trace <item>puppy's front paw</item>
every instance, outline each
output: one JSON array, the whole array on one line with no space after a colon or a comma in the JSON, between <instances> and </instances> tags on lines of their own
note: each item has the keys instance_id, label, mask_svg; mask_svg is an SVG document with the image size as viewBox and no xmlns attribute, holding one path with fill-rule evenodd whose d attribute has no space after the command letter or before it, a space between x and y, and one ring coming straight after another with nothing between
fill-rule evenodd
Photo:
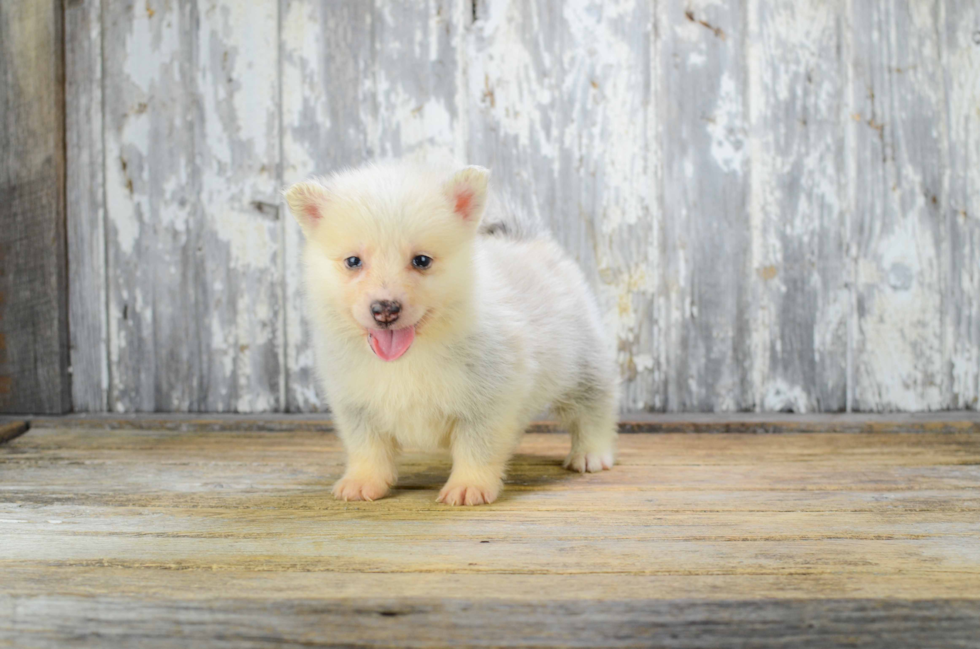
<instances>
[{"instance_id":1,"label":"puppy's front paw","mask_svg":"<svg viewBox=\"0 0 980 649\"><path fill-rule=\"evenodd\" d=\"M563 467L571 471L575 471L583 473L590 472L599 472L613 468L614 463L614 457L611 451L600 453L590 453L571 451L563 463Z\"/></svg>"},{"instance_id":2,"label":"puppy's front paw","mask_svg":"<svg viewBox=\"0 0 980 649\"><path fill-rule=\"evenodd\" d=\"M389 492L389 484L383 480L375 478L353 477L345 476L334 485L333 494L337 499L347 501L373 501L384 497Z\"/></svg>"},{"instance_id":3,"label":"puppy's front paw","mask_svg":"<svg viewBox=\"0 0 980 649\"><path fill-rule=\"evenodd\" d=\"M501 488L499 484L491 485L469 485L450 481L443 487L436 501L452 506L463 505L469 506L493 503L497 498Z\"/></svg>"}]
</instances>

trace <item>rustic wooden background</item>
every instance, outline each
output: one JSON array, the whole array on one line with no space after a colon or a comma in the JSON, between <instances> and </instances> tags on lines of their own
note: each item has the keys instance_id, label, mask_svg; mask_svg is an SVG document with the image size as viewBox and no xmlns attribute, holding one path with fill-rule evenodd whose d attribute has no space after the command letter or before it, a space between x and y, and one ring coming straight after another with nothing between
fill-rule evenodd
<instances>
[{"instance_id":1,"label":"rustic wooden background","mask_svg":"<svg viewBox=\"0 0 980 649\"><path fill-rule=\"evenodd\" d=\"M65 186L64 93L62 11L59 1L11 2L0 0L0 412L63 412L71 407L71 389L68 373L69 353L64 204Z\"/></svg>"},{"instance_id":2,"label":"rustic wooden background","mask_svg":"<svg viewBox=\"0 0 980 649\"><path fill-rule=\"evenodd\" d=\"M69 293L73 406L78 411L317 411L311 344L300 306L300 232L280 203L280 188L294 181L378 156L447 154L492 168L497 186L509 188L544 219L581 262L600 297L623 370L623 409L859 411L977 408L980 382L980 4L973 0L753 0L733 1L461 0L393 1L249 0L66 0L64 8Z\"/></svg>"}]
</instances>

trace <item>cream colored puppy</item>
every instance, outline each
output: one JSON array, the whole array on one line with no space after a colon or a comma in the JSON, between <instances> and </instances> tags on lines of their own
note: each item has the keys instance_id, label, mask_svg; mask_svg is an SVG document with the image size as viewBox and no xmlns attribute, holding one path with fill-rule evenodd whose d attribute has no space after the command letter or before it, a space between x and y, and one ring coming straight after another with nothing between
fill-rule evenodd
<instances>
[{"instance_id":1,"label":"cream colored puppy","mask_svg":"<svg viewBox=\"0 0 980 649\"><path fill-rule=\"evenodd\" d=\"M597 308L579 267L545 234L488 199L488 170L471 166L447 175L403 161L371 165L291 186L286 193L287 203L307 238L303 257L309 314L312 321L318 370L349 458L346 473L333 489L337 499L374 500L385 496L397 478L397 453L402 446L451 449L453 469L437 500L452 505L493 503L501 489L507 462L532 418L550 405L571 434L571 449L564 466L580 472L612 468L616 433L616 381L613 361L604 337Z\"/></svg>"}]
</instances>

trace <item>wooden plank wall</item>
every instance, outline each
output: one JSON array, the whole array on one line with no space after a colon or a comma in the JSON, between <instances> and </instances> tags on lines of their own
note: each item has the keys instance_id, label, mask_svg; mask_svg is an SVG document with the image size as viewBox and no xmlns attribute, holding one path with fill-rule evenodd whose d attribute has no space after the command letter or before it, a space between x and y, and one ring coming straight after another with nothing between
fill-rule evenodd
<instances>
[{"instance_id":1,"label":"wooden plank wall","mask_svg":"<svg viewBox=\"0 0 980 649\"><path fill-rule=\"evenodd\" d=\"M71 394L68 370L68 319L66 263L65 206L64 84L62 3L58 0L38 0L34 2L0 2L0 412L31 413L60 413L69 410Z\"/></svg>"},{"instance_id":2,"label":"wooden plank wall","mask_svg":"<svg viewBox=\"0 0 980 649\"><path fill-rule=\"evenodd\" d=\"M278 189L293 181L382 155L446 156L492 167L495 181L544 219L585 268L600 298L621 362L624 410L756 410L795 411L976 409L980 398L980 6L973 0L851 2L818 0L769 0L661 2L650 0L465 0L385 1L78 0L67 5L68 135L73 393L76 409L86 411L318 411L310 338L302 317L298 229L279 202Z\"/></svg>"}]
</instances>

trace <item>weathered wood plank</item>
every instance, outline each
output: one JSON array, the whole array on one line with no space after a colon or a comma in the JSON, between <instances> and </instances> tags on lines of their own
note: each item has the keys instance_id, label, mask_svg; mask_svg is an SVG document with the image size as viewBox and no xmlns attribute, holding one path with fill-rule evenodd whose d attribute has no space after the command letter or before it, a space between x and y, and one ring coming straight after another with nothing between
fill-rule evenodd
<instances>
[{"instance_id":1,"label":"weathered wood plank","mask_svg":"<svg viewBox=\"0 0 980 649\"><path fill-rule=\"evenodd\" d=\"M4 443L27 432L29 425L27 421L13 420L15 421L0 421L0 444Z\"/></svg>"},{"instance_id":2,"label":"weathered wood plank","mask_svg":"<svg viewBox=\"0 0 980 649\"><path fill-rule=\"evenodd\" d=\"M58 0L4 3L0 9L0 113L3 117L0 127L0 323L0 412L39 413L60 413L71 409L71 384L69 379L67 273L65 218L65 134L63 20L62 3Z\"/></svg>"},{"instance_id":3,"label":"weathered wood plank","mask_svg":"<svg viewBox=\"0 0 980 649\"><path fill-rule=\"evenodd\" d=\"M458 104L466 105L466 98L458 84L462 62L458 47L464 20L468 22L471 12L463 0L425 0L412 3L375 2L372 24L373 97L374 105L372 129L376 155L387 157L413 156L422 159L440 159L450 156L460 159L466 151L456 148L462 143L457 136Z\"/></svg>"},{"instance_id":4,"label":"weathered wood plank","mask_svg":"<svg viewBox=\"0 0 980 649\"><path fill-rule=\"evenodd\" d=\"M756 407L752 377L750 300L751 228L747 207L748 147L748 121L745 111L745 5L738 3L695 2L686 4L666 3L661 18L659 93L664 97L662 158L664 206L670 217L664 220L663 244L666 281L667 408L671 410L742 410Z\"/></svg>"},{"instance_id":5,"label":"weathered wood plank","mask_svg":"<svg viewBox=\"0 0 980 649\"><path fill-rule=\"evenodd\" d=\"M886 2L852 3L852 127L855 146L852 181L854 198L850 226L850 242L856 257L856 317L852 406L855 410L942 409L950 403L948 344L943 327L945 282L944 257L948 239L945 182L949 162L942 136L945 127L943 73L939 49L942 4L890 0Z\"/></svg>"},{"instance_id":6,"label":"weathered wood plank","mask_svg":"<svg viewBox=\"0 0 980 649\"><path fill-rule=\"evenodd\" d=\"M647 521L664 513L690 515L700 512L765 513L818 512L828 513L855 512L907 514L927 511L942 515L967 512L976 517L980 511L980 500L975 489L941 489L894 491L883 497L881 490L779 491L779 500L773 500L773 490L742 490L728 495L708 490L620 490L559 487L551 490L540 486L525 490L534 497L520 495L520 488L512 485L507 497L481 516L499 516L503 514L516 520L594 520L598 514L616 519L641 516ZM435 481L425 489L402 489L397 496L374 505L334 502L329 494L330 481L321 474L310 476L316 488L307 493L258 497L239 496L232 493L182 492L177 490L136 496L110 493L89 495L77 488L51 489L35 484L17 494L20 506L51 507L50 512L56 516L66 513L62 506L69 497L72 507L151 509L159 513L192 509L202 515L232 517L243 516L241 520L262 519L265 524L286 515L294 518L339 516L367 520L383 520L406 511L434 515L446 511L436 503L434 496L440 484ZM224 482L204 483L198 479L197 486L218 485ZM461 514L479 518L480 514Z\"/></svg>"},{"instance_id":7,"label":"weathered wood plank","mask_svg":"<svg viewBox=\"0 0 980 649\"><path fill-rule=\"evenodd\" d=\"M655 296L659 280L656 219L659 165L650 160L650 147L658 126L651 91L652 4L613 2L598 10L585 3L500 1L478 3L467 46L469 160L493 169L493 183L548 226L559 241L578 259L598 296L607 326L614 337L624 381L623 406L633 410L665 407L658 327L653 321Z\"/></svg>"},{"instance_id":8,"label":"weathered wood plank","mask_svg":"<svg viewBox=\"0 0 980 649\"><path fill-rule=\"evenodd\" d=\"M206 355L213 356L197 396L199 405L167 409L246 412L282 411L282 271L282 222L287 216L279 207L281 184L280 174L279 41L275 27L278 19L278 0L262 0L243 3L232 0L200 1L197 41L197 89L203 121L196 144L200 175L203 261L196 291L200 293L201 326L207 333ZM170 367L168 382L161 387L180 388L181 367Z\"/></svg>"},{"instance_id":9,"label":"weathered wood plank","mask_svg":"<svg viewBox=\"0 0 980 649\"><path fill-rule=\"evenodd\" d=\"M134 643L142 647L305 647L392 646L415 647L642 647L657 646L710 648L715 647L812 648L850 645L873 648L978 647L980 604L974 600L954 599L913 602L872 600L679 602L656 600L585 602L513 602L494 600L436 598L413 602L387 597L349 601L299 600L270 603L242 597L201 604L198 600L171 596L159 600L134 602L120 596L102 595L95 597L2 597L0 609L6 613L0 622L0 641L28 642L37 647L93 647Z\"/></svg>"},{"instance_id":10,"label":"weathered wood plank","mask_svg":"<svg viewBox=\"0 0 980 649\"><path fill-rule=\"evenodd\" d=\"M204 1L172 3L112 3L104 11L107 234L109 291L110 408L117 411L260 411L280 408L280 317L278 177L278 53L275 2L239 3Z\"/></svg>"},{"instance_id":11,"label":"weathered wood plank","mask_svg":"<svg viewBox=\"0 0 980 649\"><path fill-rule=\"evenodd\" d=\"M102 0L82 0L65 4L66 127L67 191L66 212L68 240L72 391L73 410L77 412L104 412L108 410L109 365L107 341L108 331L107 318L103 134L102 93Z\"/></svg>"},{"instance_id":12,"label":"weathered wood plank","mask_svg":"<svg viewBox=\"0 0 980 649\"><path fill-rule=\"evenodd\" d=\"M797 479L807 479L806 489L814 491L821 475L824 486L835 491L834 477L874 459L876 469L865 474L865 486L910 476L954 475L927 470L932 465L962 466L957 479L972 481L977 477L971 467L978 462L976 436L980 431L976 428L953 432L921 432L913 434L873 433L858 435L847 433L822 433L818 441L807 435L786 434L762 435L724 434L691 436L686 434L632 435L621 437L617 463L624 471L577 480L557 468L568 447L568 436L545 433L527 434L512 465L511 477L526 479L530 474L539 474L538 488L556 482L559 490L574 484L586 489L616 481L660 489L670 487L677 471L686 472L679 484L703 488L705 479L755 485L752 489L778 487L778 471L800 472ZM23 489L41 487L49 477L44 472L65 472L57 481L70 481L88 471L83 466L89 461L98 461L106 472L141 472L135 467L163 462L184 464L188 472L199 466L214 465L215 474L239 471L242 464L252 463L265 480L272 480L283 461L316 477L322 469L324 481L341 468L345 455L336 435L296 429L288 435L241 431L201 434L205 430L185 431L145 430L110 430L47 428L35 421L30 436L18 442L17 453L3 458L9 477L24 469L28 475L15 474ZM421 480L436 480L448 467L448 455L409 453L402 463L418 476L407 484L419 485ZM769 464L780 465L775 473L768 470L742 481L763 454ZM653 477L646 475L652 465L667 473ZM711 477L722 464L732 475ZM44 467L35 466L34 461L52 455ZM786 467L787 463L801 463L806 466Z\"/></svg>"},{"instance_id":13,"label":"weathered wood plank","mask_svg":"<svg viewBox=\"0 0 980 649\"><path fill-rule=\"evenodd\" d=\"M375 503L339 503L329 496L330 480L340 474L342 453L336 436L312 433L284 435L37 429L0 449L0 643L63 646L131 642L143 645L262 646L411 644L563 646L730 646L734 638L756 646L818 646L859 642L864 646L977 646L980 628L980 565L974 548L980 538L980 433L623 436L620 465L613 471L581 477L558 468L567 439L551 434L528 434L516 458L510 485L501 501L485 508L449 509L434 502L435 489L448 468L447 460L411 453L394 496Z\"/></svg>"},{"instance_id":14,"label":"weathered wood plank","mask_svg":"<svg viewBox=\"0 0 980 649\"><path fill-rule=\"evenodd\" d=\"M680 416L652 415L639 425L649 426L660 435L653 439L646 435L623 435L616 444L620 455L640 445L655 445L673 448L687 457L696 449L744 454L750 458L762 447L770 456L784 448L811 449L812 453L829 453L834 461L847 449L863 449L883 456L891 448L909 449L942 448L972 440L971 434L980 433L980 413L936 413L929 416L891 415L797 416L791 419L768 416L733 418L715 415L688 422ZM57 445L107 450L114 448L139 449L148 444L193 444L195 448L221 449L238 436L249 441L248 453L267 444L274 447L300 448L306 444L329 444L330 448L341 449L338 439L328 434L330 421L311 416L219 416L203 419L190 415L167 416L145 415L124 417L87 415L33 418L31 444L53 449ZM557 453L568 440L564 435L533 430L524 435L522 443L530 449L548 448ZM703 445L692 447L685 434L710 432L715 435L696 435L708 438ZM174 433L222 432L229 435L174 435ZM293 432L289 435L265 435L263 431ZM819 440L811 439L810 433L820 433ZM767 434L752 434L757 430Z\"/></svg>"},{"instance_id":15,"label":"weathered wood plank","mask_svg":"<svg viewBox=\"0 0 980 649\"><path fill-rule=\"evenodd\" d=\"M974 539L980 531L975 510L934 512L884 511L862 512L667 512L654 510L640 514L615 510L604 515L601 527L588 524L597 515L594 509L575 513L527 509L511 511L504 521L497 515L476 513L429 528L412 525L394 525L386 518L395 512L339 511L306 512L284 509L277 512L252 508L237 511L229 506L182 511L178 508L148 508L142 513L135 508L64 504L24 510L5 507L4 534L8 543L5 554L6 568L19 558L50 561L50 565L71 566L91 561L75 549L58 557L55 547L76 545L81 537L110 536L103 547L119 568L137 561L140 567L150 567L167 554L166 541L175 539L183 545L182 553L169 555L164 560L177 560L186 569L244 570L246 565L229 562L233 555L262 555L270 543L286 539L313 539L343 547L359 534L365 538L363 553L352 556L346 547L320 558L301 550L292 558L265 559L267 568L278 562L294 566L302 563L312 570L325 571L339 569L338 557L360 560L387 553L387 544L401 542L442 547L438 558L444 571L456 550L492 543L493 550L481 549L480 562L457 563L453 571L498 572L515 569L524 546L544 543L564 547L566 556L577 554L579 545L587 541L594 552L627 544L656 544L661 551L676 542L703 543L806 543L813 553L823 541L838 548L851 544L860 550L862 541L876 541L883 545L902 546L914 543L936 547L938 537ZM570 565L573 573L597 572L595 556L581 560L565 559L540 563L538 572L561 573ZM610 566L616 574L669 574L670 566L653 564L642 550L633 564ZM198 552L190 543L204 544L211 539L236 546ZM695 564L714 563L714 557L675 566L676 574L695 572ZM744 562L739 567L713 566L727 574L738 574L746 568ZM797 565L798 570L815 574L825 572L819 565ZM144 546L137 558L132 556L136 539ZM424 559L401 564L419 569ZM890 566L878 563L875 569L894 572ZM939 573L945 568L937 563L929 569ZM980 573L972 572L979 584Z\"/></svg>"},{"instance_id":16,"label":"weathered wood plank","mask_svg":"<svg viewBox=\"0 0 980 649\"><path fill-rule=\"evenodd\" d=\"M375 73L372 40L374 15L372 3L358 1L325 3L308 0L282 0L280 7L281 22L280 33L282 64L282 144L283 184L288 185L316 174L325 174L364 162L376 154L376 143L369 129L373 107L372 79ZM328 409L317 394L313 344L307 318L301 263L303 234L283 204L280 209L284 220L283 246L285 395L284 410L290 412L314 412Z\"/></svg>"},{"instance_id":17,"label":"weathered wood plank","mask_svg":"<svg viewBox=\"0 0 980 649\"><path fill-rule=\"evenodd\" d=\"M949 249L944 257L948 279L944 299L946 335L948 341L950 397L947 407L980 409L980 7L974 1L951 1L944 2L945 24L940 26L940 47L946 94L946 146L948 151L948 187L944 205Z\"/></svg>"},{"instance_id":18,"label":"weathered wood plank","mask_svg":"<svg viewBox=\"0 0 980 649\"><path fill-rule=\"evenodd\" d=\"M805 415L763 414L747 413L697 414L629 413L618 423L622 433L648 432L663 433L742 433L753 434L831 432L863 433L880 432L980 432L980 415L973 411L947 411L936 413ZM85 414L33 418L35 425L45 427L119 430L244 431L333 431L332 420L321 415L223 415L205 416L188 414L144 415ZM552 432L561 430L557 422L550 420L535 420L529 428L529 432Z\"/></svg>"},{"instance_id":19,"label":"weathered wood plank","mask_svg":"<svg viewBox=\"0 0 980 649\"><path fill-rule=\"evenodd\" d=\"M562 29L562 3L549 0L522 2L511 0L483 0L476 3L466 40L466 161L491 168L495 187L511 196L518 205L553 229L561 222L556 180L561 135L557 111L563 96L561 82L563 67L559 54Z\"/></svg>"},{"instance_id":20,"label":"weathered wood plank","mask_svg":"<svg viewBox=\"0 0 980 649\"><path fill-rule=\"evenodd\" d=\"M852 499L866 500L860 493L952 492L950 498L962 499L961 494L980 487L980 475L975 468L954 464L942 470L926 466L888 465L870 472L860 485L841 486L841 482L856 471L855 466L835 467L818 464L785 463L758 470L747 464L661 465L622 465L620 475L577 479L561 471L560 462L568 447L561 452L529 459L527 463L514 462L508 469L507 490L500 500L502 509L530 507L537 501L545 509L567 497L590 512L603 508L593 501L606 497L619 509L638 509L667 497L672 502L692 502L723 489L733 501L745 494L756 502L767 499L776 504L785 497L795 505L804 495L823 501L845 488ZM301 492L276 494L273 498L241 497L228 489L245 483L275 490L288 488L291 480L280 475L281 467L256 465L247 476L248 460L213 462L210 476L202 479L203 464L160 452L160 461L170 461L175 467L120 461L116 452L103 461L90 461L103 469L103 479L141 489L169 480L174 487L147 494L123 494L118 486L106 493L85 490L85 479L92 480L90 472L65 462L28 470L27 457L7 464L11 489L3 498L36 505L51 504L82 490L78 503L111 507L222 509L274 507L279 510L314 509L337 512L347 507L331 501L330 487L343 473L342 455L313 451L319 461L292 468L295 478L302 478L308 484ZM408 458L403 464L395 498L378 507L391 513L410 511L446 511L430 503L450 473L447 458ZM738 506L715 497L716 506L731 509ZM793 487L787 484L787 475L793 471L799 476ZM140 472L140 480L126 480L129 472ZM657 479L644 480L651 471L657 472ZM972 500L963 506L970 512L975 508ZM814 502L810 507L826 507L822 502ZM16 439L11 448L20 449Z\"/></svg>"},{"instance_id":21,"label":"weathered wood plank","mask_svg":"<svg viewBox=\"0 0 980 649\"><path fill-rule=\"evenodd\" d=\"M659 113L664 99L653 97L651 54L654 36L653 3L608 2L598 13L587 3L563 3L560 37L560 93L553 108L556 121L556 194L558 201L551 223L556 237L577 258L598 296L608 331L616 347L622 380L622 408L629 411L666 408L664 345L656 318L661 316L662 301L655 299L663 278L658 235L663 217L659 180Z\"/></svg>"},{"instance_id":22,"label":"weathered wood plank","mask_svg":"<svg viewBox=\"0 0 980 649\"><path fill-rule=\"evenodd\" d=\"M946 490L948 500L973 509L978 499L964 491L977 483L977 433L872 434L868 435L835 434L752 436L635 435L623 437L618 470L593 476L575 476L558 467L567 447L567 437L548 434L527 435L510 471L514 507L535 509L534 500L546 496L545 510L562 498L575 498L578 507L601 510L640 490L649 493L645 498L621 500L651 511L676 511L680 502L696 503L690 511L704 511L705 497L714 502L709 511L751 511L768 490L772 512L783 498L791 499L789 512L801 506L798 498L810 499L805 511L867 511L874 491L891 490L891 497L879 501L882 513L913 497L912 492ZM71 431L37 428L2 455L8 502L42 502L63 492L89 498L89 504L185 507L190 501L183 498L196 493L194 508L240 510L250 497L257 503L277 501L274 510L321 512L332 511L417 511L427 495L415 492L436 487L449 470L447 456L408 454L403 464L402 494L377 504L322 502L326 487L342 470L343 452L336 436L312 433L273 435L259 433L183 434L154 431ZM240 483L243 471L273 499L212 486ZM858 509L839 509L849 497ZM446 511L431 501L422 510ZM99 479L91 480L92 466L98 466ZM468 517L492 510L475 508ZM205 470L208 479L193 478ZM859 472L859 482L847 479ZM605 490L605 499L594 495ZM752 505L740 505L747 497Z\"/></svg>"},{"instance_id":23,"label":"weathered wood plank","mask_svg":"<svg viewBox=\"0 0 980 649\"><path fill-rule=\"evenodd\" d=\"M202 349L201 334L194 322L199 318L195 300L197 243L192 236L196 232L199 179L194 159L193 134L189 124L194 114L191 66L182 63L182 52L190 52L194 34L190 7L183 3L165 8L128 2L107 4L103 10L104 170L106 213L106 263L110 368L109 409L113 411L152 411L171 403L178 407L196 398L203 359L180 347ZM160 405L157 401L160 353L182 367L187 380L181 393L165 395ZM193 314L178 333L157 332L157 320L178 320L185 314ZM164 192L165 180L175 189Z\"/></svg>"},{"instance_id":24,"label":"weathered wood plank","mask_svg":"<svg viewBox=\"0 0 980 649\"><path fill-rule=\"evenodd\" d=\"M326 602L390 598L394 592L404 601L447 597L447 587L466 593L479 593L483 599L527 603L548 601L589 602L655 599L664 600L825 600L837 597L885 599L904 589L920 594L919 601L928 598L973 599L980 576L944 574L940 581L933 575L866 575L857 581L845 574L809 575L617 575L611 588L609 575L494 574L484 573L455 574L419 573L410 574L246 571L210 571L202 581L202 571L161 568L133 569L107 565L84 568L4 566L3 595L19 597L46 597L56 592L92 598L109 593L132 597L150 594L162 600L175 594L211 602L234 591L272 605L289 599Z\"/></svg>"},{"instance_id":25,"label":"weathered wood plank","mask_svg":"<svg viewBox=\"0 0 980 649\"><path fill-rule=\"evenodd\" d=\"M844 4L817 1L783 2L752 0L748 5L747 23L749 116L748 158L751 163L748 212L751 221L752 355L754 402L756 410L802 412L845 410L846 402L846 354L850 295L845 232L846 184L845 149L840 134L846 125L847 63L840 58Z\"/></svg>"},{"instance_id":26,"label":"weathered wood plank","mask_svg":"<svg viewBox=\"0 0 980 649\"><path fill-rule=\"evenodd\" d=\"M141 533L133 528L139 521L110 519L99 530L45 534L23 523L3 523L5 547L0 567L31 565L65 568L109 566L132 569L171 569L203 571L348 572L476 574L730 575L826 575L844 571L855 580L867 575L927 574L941 580L944 574L980 576L977 564L964 557L979 538L976 528L960 522L947 526L965 532L930 534L880 534L870 531L865 537L778 534L762 535L712 535L701 525L674 538L638 533L637 529L656 529L656 525L623 526L609 530L609 536L570 535L559 527L554 538L544 529L535 535L507 536L513 529L424 519L440 517L439 512L429 512L420 520L410 518L401 525L418 529L428 526L440 528L445 535L389 534L390 520L373 526L327 519L280 528L281 522L271 517L247 522L252 534L236 534L234 518L224 517L206 533L194 530L177 518L165 533ZM158 512L149 509L144 515L160 519ZM588 521L578 521L575 530L590 526ZM757 521L744 516L746 527ZM980 591L967 594L980 598Z\"/></svg>"},{"instance_id":27,"label":"weathered wood plank","mask_svg":"<svg viewBox=\"0 0 980 649\"><path fill-rule=\"evenodd\" d=\"M434 503L432 495L448 472L448 459L409 454L396 495L377 503L340 503L329 497L329 484L342 470L342 451L334 435L203 434L115 431L97 435L39 428L0 450L4 561L51 560L60 565L88 565L99 557L122 567L182 565L184 569L228 570L278 566L320 571L384 566L386 571L539 572L622 572L633 574L835 573L835 561L819 557L844 552L848 572L907 570L925 560L921 569L976 571L968 556L953 550L959 542L980 535L977 523L978 434L709 436L626 436L616 471L579 477L558 468L568 442L560 435L528 435L515 459L504 498L495 507L451 511ZM539 541L562 547L558 556L536 554L531 546ZM468 544L491 539L475 565L468 555ZM682 558L686 543L704 544L704 556ZM422 551L405 556L397 539L407 537ZM236 539L232 545L205 543L212 538ZM629 564L614 563L623 551L634 558Z\"/></svg>"},{"instance_id":28,"label":"weathered wood plank","mask_svg":"<svg viewBox=\"0 0 980 649\"><path fill-rule=\"evenodd\" d=\"M80 270L72 275L75 394L79 409L312 412L324 407L317 395L311 341L302 312L299 231L275 196L281 185L381 155L453 156L494 169L494 182L547 224L584 267L615 337L623 378L623 410L868 410L975 408L980 400L980 237L970 206L977 199L976 12L970 2L846 4L755 0L740 4L603 3L428 0L413 4L279 0L245 6L213 0L112 4L98 25L98 0L83 0L67 6L71 105L68 112L70 251ZM101 27L105 30L105 72L96 51ZM105 88L105 115L98 115L100 79ZM99 151L102 119L108 148Z\"/></svg>"}]
</instances>

